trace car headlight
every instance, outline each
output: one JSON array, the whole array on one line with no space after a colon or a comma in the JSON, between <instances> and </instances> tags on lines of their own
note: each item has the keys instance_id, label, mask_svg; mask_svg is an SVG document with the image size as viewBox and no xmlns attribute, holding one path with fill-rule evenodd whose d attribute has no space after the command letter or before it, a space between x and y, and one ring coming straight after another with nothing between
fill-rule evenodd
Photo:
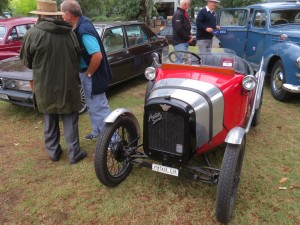
<instances>
[{"instance_id":1,"label":"car headlight","mask_svg":"<svg viewBox=\"0 0 300 225\"><path fill-rule=\"evenodd\" d=\"M299 69L300 67L300 57L298 57L296 61L296 65Z\"/></svg>"},{"instance_id":2,"label":"car headlight","mask_svg":"<svg viewBox=\"0 0 300 225\"><path fill-rule=\"evenodd\" d=\"M30 81L17 80L7 79L5 79L4 82L4 87L7 89L19 90L24 91L32 91L32 87L31 86Z\"/></svg>"},{"instance_id":3,"label":"car headlight","mask_svg":"<svg viewBox=\"0 0 300 225\"><path fill-rule=\"evenodd\" d=\"M148 80L152 80L155 79L156 75L156 69L153 67L149 67L147 68L146 68L145 72L145 76Z\"/></svg>"},{"instance_id":4,"label":"car headlight","mask_svg":"<svg viewBox=\"0 0 300 225\"><path fill-rule=\"evenodd\" d=\"M250 75L248 75L244 77L242 81L242 84L243 88L249 91L253 90L256 86L257 84L257 80L254 76Z\"/></svg>"}]
</instances>

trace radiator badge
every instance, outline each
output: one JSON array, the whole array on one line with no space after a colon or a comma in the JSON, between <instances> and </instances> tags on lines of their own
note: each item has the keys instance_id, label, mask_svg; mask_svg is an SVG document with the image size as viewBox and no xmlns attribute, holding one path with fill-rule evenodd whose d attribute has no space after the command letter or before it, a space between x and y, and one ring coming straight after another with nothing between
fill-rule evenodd
<instances>
[{"instance_id":1,"label":"radiator badge","mask_svg":"<svg viewBox=\"0 0 300 225\"><path fill-rule=\"evenodd\" d=\"M171 107L171 106L164 104L159 105L161 106L161 107L164 111L168 111Z\"/></svg>"},{"instance_id":2,"label":"radiator badge","mask_svg":"<svg viewBox=\"0 0 300 225\"><path fill-rule=\"evenodd\" d=\"M161 120L162 120L162 115L159 113L154 113L156 114L151 114L149 115L148 122L152 121L152 123L153 125Z\"/></svg>"},{"instance_id":3,"label":"radiator badge","mask_svg":"<svg viewBox=\"0 0 300 225\"><path fill-rule=\"evenodd\" d=\"M183 146L180 144L176 144L176 152L182 154L183 152Z\"/></svg>"}]
</instances>

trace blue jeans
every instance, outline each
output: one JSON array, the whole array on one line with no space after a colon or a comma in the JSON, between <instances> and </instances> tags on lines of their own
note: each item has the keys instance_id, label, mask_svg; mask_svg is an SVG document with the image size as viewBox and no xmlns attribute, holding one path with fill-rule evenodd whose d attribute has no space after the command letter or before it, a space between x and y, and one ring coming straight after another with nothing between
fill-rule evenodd
<instances>
[{"instance_id":1,"label":"blue jeans","mask_svg":"<svg viewBox=\"0 0 300 225\"><path fill-rule=\"evenodd\" d=\"M186 43L176 44L178 45L173 45L175 51L188 51L189 46L187 42ZM179 58L176 58L175 63L181 63L184 61L182 60L184 57L184 53L179 53L175 55Z\"/></svg>"},{"instance_id":2,"label":"blue jeans","mask_svg":"<svg viewBox=\"0 0 300 225\"><path fill-rule=\"evenodd\" d=\"M208 53L206 52L210 52L210 50L212 47L212 39L207 39L203 40L197 40L198 51L198 55Z\"/></svg>"},{"instance_id":3,"label":"blue jeans","mask_svg":"<svg viewBox=\"0 0 300 225\"><path fill-rule=\"evenodd\" d=\"M93 130L91 133L94 136L98 136L101 132L104 126L104 120L106 117L110 112L110 107L109 107L107 98L105 93L94 95L90 94L92 93L92 78L88 77L83 73L80 73L80 78L83 89L85 95L85 99L89 115Z\"/></svg>"}]
</instances>

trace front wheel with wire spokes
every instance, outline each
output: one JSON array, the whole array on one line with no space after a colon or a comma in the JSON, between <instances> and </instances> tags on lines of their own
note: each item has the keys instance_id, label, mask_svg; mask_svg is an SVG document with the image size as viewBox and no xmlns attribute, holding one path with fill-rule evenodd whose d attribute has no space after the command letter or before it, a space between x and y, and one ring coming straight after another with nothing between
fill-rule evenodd
<instances>
[{"instance_id":1,"label":"front wheel with wire spokes","mask_svg":"<svg viewBox=\"0 0 300 225\"><path fill-rule=\"evenodd\" d=\"M222 223L228 223L231 218L235 204L237 196L238 188L240 180L240 177L243 161L245 149L246 137L244 137L241 144L227 144L227 145L222 163L217 189L216 200L216 216L218 220Z\"/></svg>"},{"instance_id":2,"label":"front wheel with wire spokes","mask_svg":"<svg viewBox=\"0 0 300 225\"><path fill-rule=\"evenodd\" d=\"M138 142L138 132L134 122L132 118L126 115L122 115L113 122L115 123L108 123L105 125L103 130L97 141L94 163L95 172L98 179L101 183L109 187L115 187L127 178L130 173L132 169L132 165L130 162L130 155L128 149L137 146Z\"/></svg>"}]
</instances>

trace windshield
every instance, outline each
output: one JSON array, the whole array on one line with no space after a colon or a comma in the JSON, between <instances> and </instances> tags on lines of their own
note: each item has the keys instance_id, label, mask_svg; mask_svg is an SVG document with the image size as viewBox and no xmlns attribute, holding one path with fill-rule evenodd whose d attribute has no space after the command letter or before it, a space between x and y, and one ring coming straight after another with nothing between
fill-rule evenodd
<instances>
[{"instance_id":1,"label":"windshield","mask_svg":"<svg viewBox=\"0 0 300 225\"><path fill-rule=\"evenodd\" d=\"M4 39L6 32L6 27L4 26L0 26L0 41L1 43Z\"/></svg>"},{"instance_id":2,"label":"windshield","mask_svg":"<svg viewBox=\"0 0 300 225\"><path fill-rule=\"evenodd\" d=\"M230 49L220 48L216 48L208 49L208 52L203 54L198 55L198 47L190 47L190 51L175 51L171 46L163 48L162 59L162 64L179 64L183 65L204 66L215 67L230 68L234 69L238 73L245 74L245 75L254 73L253 72L249 64L244 60L236 55L234 51Z\"/></svg>"},{"instance_id":3,"label":"windshield","mask_svg":"<svg viewBox=\"0 0 300 225\"><path fill-rule=\"evenodd\" d=\"M271 26L281 25L288 24L300 24L300 10L294 10L288 9L290 10L275 10L270 13Z\"/></svg>"}]
</instances>

